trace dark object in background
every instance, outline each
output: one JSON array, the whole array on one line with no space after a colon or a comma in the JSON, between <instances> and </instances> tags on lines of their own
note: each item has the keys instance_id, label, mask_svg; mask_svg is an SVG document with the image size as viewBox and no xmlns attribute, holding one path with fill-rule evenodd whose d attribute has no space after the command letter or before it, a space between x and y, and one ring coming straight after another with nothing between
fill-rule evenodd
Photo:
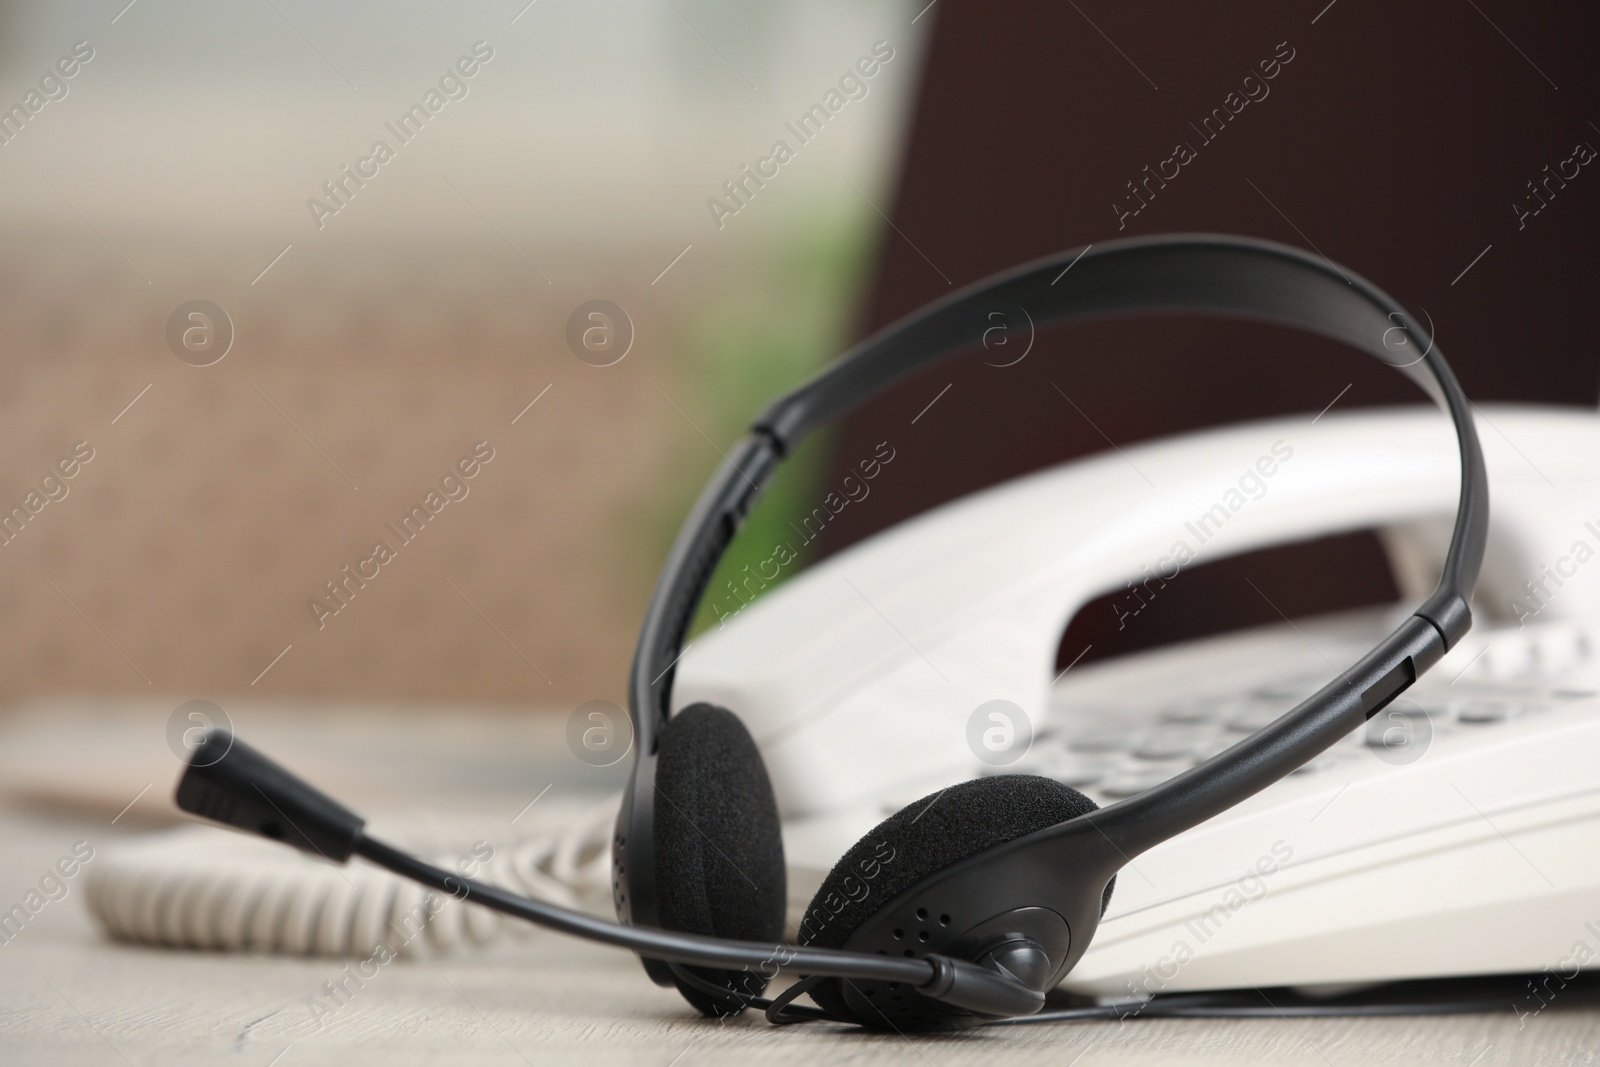
<instances>
[{"instance_id":1,"label":"dark object in background","mask_svg":"<svg viewBox=\"0 0 1600 1067\"><path fill-rule=\"evenodd\" d=\"M925 16L935 20L900 180L861 331L862 336L970 281L1039 256L1111 237L1185 231L1238 232L1297 244L1355 268L1434 322L1437 339L1472 399L1594 406L1600 379L1587 318L1598 279L1590 242L1600 215L1600 130L1589 121L1597 74L1587 51L1600 28L1600 11L1576 4L1424 3L1392 7L1342 0L1299 3L1230 2L1138 8L1097 0L1060 5L943 0ZM1042 333L1019 363L1026 328L1007 323L991 345L910 381L854 414L840 429L839 465L886 439L897 449L895 476L875 484L870 505L842 511L819 546L830 553L928 508L999 481L1117 445L1243 420L1340 408L1424 401L1399 375L1342 346L1266 326L1187 318L1108 321ZM1365 533L1306 542L1195 567L1122 631L1108 600L1090 603L1073 622L1061 665L1092 643L1087 660L1281 618L1243 579L1247 576L1291 616L1393 600L1397 593L1375 536Z\"/></svg>"}]
</instances>

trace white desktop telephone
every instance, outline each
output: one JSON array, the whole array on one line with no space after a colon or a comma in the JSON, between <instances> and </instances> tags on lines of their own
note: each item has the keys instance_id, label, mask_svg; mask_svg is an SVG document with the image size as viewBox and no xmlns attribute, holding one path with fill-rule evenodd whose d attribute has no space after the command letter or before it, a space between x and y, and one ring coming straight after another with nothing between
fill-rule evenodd
<instances>
[{"instance_id":1,"label":"white desktop telephone","mask_svg":"<svg viewBox=\"0 0 1600 1067\"><path fill-rule=\"evenodd\" d=\"M1130 795L1185 769L1281 714L1360 655L1433 587L1454 509L1458 462L1450 424L1433 407L1280 419L1173 438L1073 462L957 500L830 557L696 640L680 662L675 703L704 701L738 710L761 747L783 813L789 865L821 877L840 853L887 813L947 784L987 772L1052 775L1103 803ZM1600 957L1600 521L1600 416L1583 410L1485 405L1478 420L1491 483L1491 531L1470 636L1362 733L1256 797L1139 857L1122 874L1094 944L1066 981L1067 989L1110 996L1244 986L1332 984L1577 967ZM1378 527L1405 597L1404 606L1284 624L1080 666L1052 681L1062 629L1080 605L1113 590L1156 595L1186 567L1265 546ZM1012 746L1024 742L1003 767L983 748Z\"/></svg>"},{"instance_id":2,"label":"white desktop telephone","mask_svg":"<svg viewBox=\"0 0 1600 1067\"><path fill-rule=\"evenodd\" d=\"M1384 610L1282 624L1079 666L1055 679L1054 660L1065 623L1081 605L1108 591L1155 594L1189 567L1257 548L1343 531L1379 528L1405 596L1420 599L1437 575L1457 483L1457 455L1449 421L1432 407L1272 420L1159 441L1063 465L957 500L829 558L696 639L679 664L677 704L707 700L739 711L760 745L783 813L793 901L801 905L839 855L888 812L951 782L998 771L1051 775L1104 803L1137 792L1190 766L1286 710L1393 628ZM1226 987L1357 983L1411 977L1562 970L1600 956L1600 415L1567 409L1485 405L1478 421L1491 484L1491 532L1470 635L1365 732L1237 807L1143 854L1122 872L1098 935L1065 986L1108 997ZM207 826L106 851L93 872L89 904L109 932L130 940L239 949L357 955L423 894L377 869L342 870ZM547 899L570 902L606 880L603 845L614 801L564 835L537 835L507 851L484 877ZM439 913L427 927L432 948L486 941L512 925L471 907ZM990 727L1015 751L1015 762L995 765Z\"/></svg>"}]
</instances>

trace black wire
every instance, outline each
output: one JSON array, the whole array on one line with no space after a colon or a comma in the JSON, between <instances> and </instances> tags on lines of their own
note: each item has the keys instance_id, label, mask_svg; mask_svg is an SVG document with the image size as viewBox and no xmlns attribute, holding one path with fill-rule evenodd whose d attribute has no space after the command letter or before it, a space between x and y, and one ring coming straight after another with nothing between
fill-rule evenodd
<instances>
[{"instance_id":1,"label":"black wire","mask_svg":"<svg viewBox=\"0 0 1600 1067\"><path fill-rule=\"evenodd\" d=\"M1258 989L1159 995L1147 1000L1075 1005L1024 1016L987 1021L982 1026L998 1026L1116 1019L1370 1017L1481 1013L1505 1010L1511 1002L1506 995L1406 1000L1381 999L1418 983L1395 983L1377 987L1362 996L1375 999L1345 998L1327 1001L1312 1000L1288 990L1276 990L1277 1002ZM825 976L809 976L796 982L772 999L748 995L708 981L679 964L670 964L671 971L685 983L714 998L734 1012L748 1008L763 1010L769 1024L783 1025L806 1021L850 1022L821 1009L791 1003L797 997L806 994Z\"/></svg>"},{"instance_id":2,"label":"black wire","mask_svg":"<svg viewBox=\"0 0 1600 1067\"><path fill-rule=\"evenodd\" d=\"M986 1021L982 1026L997 1026L1118 1019L1378 1017L1504 1012L1526 994L1527 974L1457 979L1415 980L1388 983L1336 998L1317 999L1284 987L1271 990L1272 996L1258 988L1188 993L1159 994L1147 1000L1075 1004L1026 1016ZM674 975L736 1011L751 1007L765 1011L767 1022L779 1025L805 1021L854 1022L820 1009L791 1003L825 978L819 975L804 977L772 999L750 996L706 980L681 965L671 964ZM1570 991L1573 1001L1600 1000L1600 974L1563 982L1562 991ZM1069 993L1051 995L1057 1001L1075 999Z\"/></svg>"},{"instance_id":3,"label":"black wire","mask_svg":"<svg viewBox=\"0 0 1600 1067\"><path fill-rule=\"evenodd\" d=\"M1013 1025L1102 1019L1360 1017L1435 1015L1505 1012L1528 998L1529 980L1542 977L1525 975L1497 975L1462 978L1411 980L1381 984L1339 997L1315 998L1285 987L1266 991L1255 988L1196 993L1159 994L1146 1001L1128 1001L1100 1004L1072 1004L1031 1015L993 1021L984 1025ZM1600 1001L1600 977L1584 974L1561 983L1570 1003ZM1054 994L1053 1000L1071 999L1070 995Z\"/></svg>"},{"instance_id":4,"label":"black wire","mask_svg":"<svg viewBox=\"0 0 1600 1067\"><path fill-rule=\"evenodd\" d=\"M769 1023L784 1025L805 1021L844 1021L821 1009L790 1003L794 998L810 989L822 976L812 976L797 981L776 998L770 999L744 993L729 986L720 985L696 974L683 964L669 963L669 969L679 980L711 997L730 1014L736 1014L747 1008L763 1010ZM784 1017L786 1012L793 1017Z\"/></svg>"},{"instance_id":5,"label":"black wire","mask_svg":"<svg viewBox=\"0 0 1600 1067\"><path fill-rule=\"evenodd\" d=\"M1507 999L1393 1003L1368 1002L1347 1004L1324 1004L1294 1003L1277 1006L1234 1002L1225 998L1211 1000L1199 999L1192 1003L1166 1004L1157 998L1147 1002L1124 1002L1076 1007L993 1021L983 1025L1007 1025L1100 1019L1215 1018L1405 1016L1475 1013L1503 1010L1509 1005Z\"/></svg>"},{"instance_id":6,"label":"black wire","mask_svg":"<svg viewBox=\"0 0 1600 1067\"><path fill-rule=\"evenodd\" d=\"M764 1013L768 1022L774 1025L781 1025L806 1020L846 1021L823 1009L793 1005L791 1001L803 994L808 994L817 983L823 980L823 976L815 975L805 977L794 983L772 1000ZM785 1011L794 1013L795 1018L786 1019L784 1015Z\"/></svg>"},{"instance_id":7,"label":"black wire","mask_svg":"<svg viewBox=\"0 0 1600 1067\"><path fill-rule=\"evenodd\" d=\"M712 998L720 1014L737 1014L752 1006L764 1007L765 1003L755 1006L753 1002L762 999L755 995L743 992L729 985L722 985L696 974L683 964L669 961L667 965L672 974L681 982L703 993Z\"/></svg>"},{"instance_id":8,"label":"black wire","mask_svg":"<svg viewBox=\"0 0 1600 1067\"><path fill-rule=\"evenodd\" d=\"M1165 1001L1166 997L1158 997L1145 1001L1134 1001L1084 1004L1044 1011L1031 1015L990 1021L984 1024L989 1026L1047 1022L1134 1018L1148 1014L1155 1018L1150 1009L1159 1001ZM1213 998L1213 994L1171 994L1171 1000L1182 1000L1197 1007L1202 1007Z\"/></svg>"}]
</instances>

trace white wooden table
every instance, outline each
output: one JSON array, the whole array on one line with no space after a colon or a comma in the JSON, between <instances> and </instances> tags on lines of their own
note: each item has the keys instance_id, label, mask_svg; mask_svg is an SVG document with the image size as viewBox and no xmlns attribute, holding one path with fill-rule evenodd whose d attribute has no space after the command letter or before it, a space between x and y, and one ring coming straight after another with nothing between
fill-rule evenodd
<instances>
[{"instance_id":1,"label":"white wooden table","mask_svg":"<svg viewBox=\"0 0 1600 1067\"><path fill-rule=\"evenodd\" d=\"M47 905L19 936L0 947L0 1062L75 1065L230 1063L284 1067L308 1064L622 1064L658 1067L759 1062L795 1064L892 1062L948 1067L1000 1060L1012 1065L1242 1063L1328 1065L1385 1063L1473 1065L1594 1063L1600 1055L1600 1010L1564 1010L1558 1003L1522 1027L1510 1009L1496 1015L1410 1018L1254 1020L1159 1020L1022 1027L955 1036L906 1038L862 1033L831 1025L771 1028L754 1018L718 1024L694 1016L674 992L652 986L630 956L549 934L451 958L389 963L332 1014L314 1012L306 1002L342 973L343 962L325 959L237 956L131 947L107 942L96 931L75 887L64 900ZM105 827L11 812L0 814L0 890L8 901L20 895L69 844Z\"/></svg>"},{"instance_id":2,"label":"white wooden table","mask_svg":"<svg viewBox=\"0 0 1600 1067\"><path fill-rule=\"evenodd\" d=\"M701 1019L671 990L655 987L629 955L545 933L450 957L390 962L331 1015L314 1013L306 1002L342 973L344 961L157 950L113 943L101 937L84 906L82 881L73 880L65 899L47 904L0 952L0 1064L231 1064L288 1067L310 1064L637 1065L897 1063L942 1067L994 1062L1091 1067L1096 1064L1433 1064L1481 1067L1504 1064L1600 1063L1600 1010L1555 1005L1522 1024L1510 1009L1492 1015L1350 1019L1157 1020L1024 1026L933 1038L872 1034L829 1024L771 1029L756 1017L720 1023ZM78 839L112 847L121 834L141 832L168 807L175 763L158 738L150 761L85 760L80 726L51 714L45 735L0 725L0 813L0 910L11 908ZM269 749L295 767L322 764L310 777L327 785L327 767L345 762L337 791L359 807L384 802L385 781L418 806L444 781L437 776L408 787L394 769L404 764L476 768L480 803L491 800L511 814L562 771L537 765L519 779L514 759L490 776L464 751L483 752L483 736L504 736L515 751L553 751L561 730L450 721L452 742L415 720L408 726L391 718L383 723L383 752L359 757L331 735L309 742L305 729L262 722L249 736L270 736ZM84 795L106 798L73 811L59 797L13 786L26 776L71 787L74 775L94 778ZM95 735L109 753L138 747L117 740L113 724ZM109 820L146 783L153 785L115 826ZM54 751L47 731L70 727L74 735ZM362 783L354 768L375 763L384 773Z\"/></svg>"}]
</instances>

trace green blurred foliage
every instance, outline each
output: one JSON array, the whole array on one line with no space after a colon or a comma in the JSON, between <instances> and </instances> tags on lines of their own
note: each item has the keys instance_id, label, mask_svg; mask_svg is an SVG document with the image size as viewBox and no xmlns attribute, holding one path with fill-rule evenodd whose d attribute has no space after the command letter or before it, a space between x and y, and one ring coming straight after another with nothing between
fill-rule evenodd
<instances>
[{"instance_id":1,"label":"green blurred foliage","mask_svg":"<svg viewBox=\"0 0 1600 1067\"><path fill-rule=\"evenodd\" d=\"M755 414L777 395L803 382L840 353L847 341L854 316L859 312L872 230L856 210L835 208L775 242L773 257L755 269L747 269L722 290L727 297L687 313L677 347L684 356L683 376L692 391L692 417L721 450L741 438ZM716 572L690 631L692 636L738 608L753 594L764 595L804 568L808 554L791 524L820 504L832 456L832 434L825 431L814 435L781 467ZM659 501L655 560L663 557L701 482L699 477L670 479L663 488L669 498ZM779 543L801 549L799 557L784 564L773 582L744 582L737 597L728 584L771 557ZM700 457L685 465L698 471L706 465Z\"/></svg>"}]
</instances>

